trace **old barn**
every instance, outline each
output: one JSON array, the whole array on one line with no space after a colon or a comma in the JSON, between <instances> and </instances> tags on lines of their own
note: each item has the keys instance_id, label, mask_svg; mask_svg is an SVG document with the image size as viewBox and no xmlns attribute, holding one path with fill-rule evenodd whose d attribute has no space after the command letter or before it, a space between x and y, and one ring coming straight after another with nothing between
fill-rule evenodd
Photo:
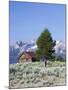
<instances>
[{"instance_id":1,"label":"old barn","mask_svg":"<svg viewBox=\"0 0 68 90\"><path fill-rule=\"evenodd\" d=\"M20 54L18 61L19 59L19 63L28 62L36 61L35 60L35 53L33 52L23 52L22 54L21 52L21 56Z\"/></svg>"}]
</instances>

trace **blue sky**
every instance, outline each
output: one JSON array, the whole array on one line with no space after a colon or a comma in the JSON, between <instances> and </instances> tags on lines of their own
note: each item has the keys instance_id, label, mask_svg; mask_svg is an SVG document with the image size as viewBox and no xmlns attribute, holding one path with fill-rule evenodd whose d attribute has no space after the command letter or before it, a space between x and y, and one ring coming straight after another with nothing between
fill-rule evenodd
<instances>
[{"instance_id":1,"label":"blue sky","mask_svg":"<svg viewBox=\"0 0 68 90\"><path fill-rule=\"evenodd\" d=\"M42 31L46 28L48 28L51 33L54 40L61 40L65 41L65 5L61 4L62 5L58 4L48 4L44 3L46 4L38 3L24 2L10 1L9 6L11 7L9 8L10 12L9 10L10 16L10 43L13 43L20 40L25 41L29 41L34 39L36 40Z\"/></svg>"}]
</instances>

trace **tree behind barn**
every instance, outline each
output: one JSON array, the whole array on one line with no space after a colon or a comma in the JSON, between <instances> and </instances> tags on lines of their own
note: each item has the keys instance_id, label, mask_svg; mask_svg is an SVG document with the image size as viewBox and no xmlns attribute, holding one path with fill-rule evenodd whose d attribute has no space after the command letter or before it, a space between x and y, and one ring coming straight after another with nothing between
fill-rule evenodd
<instances>
[{"instance_id":1,"label":"tree behind barn","mask_svg":"<svg viewBox=\"0 0 68 90\"><path fill-rule=\"evenodd\" d=\"M56 43L57 42L53 41L51 34L48 29L45 29L38 38L37 40L37 44L38 48L36 52L37 57L38 59L42 57L43 56L48 57L46 58L51 60L53 58L55 50L54 51L54 47Z\"/></svg>"}]
</instances>

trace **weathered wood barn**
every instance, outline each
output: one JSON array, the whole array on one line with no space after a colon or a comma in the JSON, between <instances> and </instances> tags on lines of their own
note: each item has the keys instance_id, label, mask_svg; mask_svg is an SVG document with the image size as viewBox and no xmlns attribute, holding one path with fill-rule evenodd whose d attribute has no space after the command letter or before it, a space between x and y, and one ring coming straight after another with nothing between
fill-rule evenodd
<instances>
[{"instance_id":1,"label":"weathered wood barn","mask_svg":"<svg viewBox=\"0 0 68 90\"><path fill-rule=\"evenodd\" d=\"M18 59L19 63L27 62L31 62L35 60L35 53L33 52L25 52L21 53L21 54Z\"/></svg>"}]
</instances>

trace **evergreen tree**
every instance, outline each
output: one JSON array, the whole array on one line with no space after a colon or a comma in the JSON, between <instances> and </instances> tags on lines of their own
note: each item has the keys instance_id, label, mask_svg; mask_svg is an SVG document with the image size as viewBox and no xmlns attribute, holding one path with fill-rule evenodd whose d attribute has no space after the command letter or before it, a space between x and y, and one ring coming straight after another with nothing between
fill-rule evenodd
<instances>
[{"instance_id":1,"label":"evergreen tree","mask_svg":"<svg viewBox=\"0 0 68 90\"><path fill-rule=\"evenodd\" d=\"M46 59L52 59L54 55L54 51L55 53L54 47L56 43L56 41L53 41L51 34L48 29L45 29L38 38L36 43L37 43L38 48L36 52L37 57L40 58L43 56L44 57L46 57Z\"/></svg>"}]
</instances>

